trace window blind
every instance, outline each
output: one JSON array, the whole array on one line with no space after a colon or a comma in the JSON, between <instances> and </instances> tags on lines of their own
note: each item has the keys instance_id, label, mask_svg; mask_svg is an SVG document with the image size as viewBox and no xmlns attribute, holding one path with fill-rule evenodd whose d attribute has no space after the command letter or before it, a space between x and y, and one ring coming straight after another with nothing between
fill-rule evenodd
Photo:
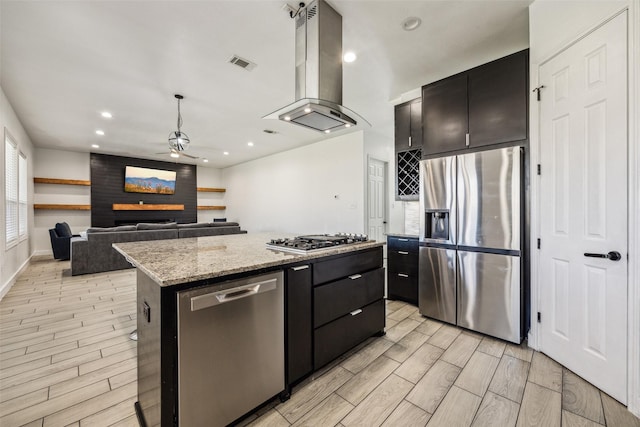
<instances>
[{"instance_id":1,"label":"window blind","mask_svg":"<svg viewBox=\"0 0 640 427\"><path fill-rule=\"evenodd\" d=\"M28 215L27 206L27 160L25 155L20 152L18 158L18 173L19 177L18 186L18 193L19 213L18 217L19 223L19 236L24 238L27 234Z\"/></svg>"},{"instance_id":2,"label":"window blind","mask_svg":"<svg viewBox=\"0 0 640 427\"><path fill-rule=\"evenodd\" d=\"M5 220L6 234L6 243L11 245L18 237L18 168L17 149L16 144L12 141L10 136L5 131L5 194L6 216Z\"/></svg>"}]
</instances>

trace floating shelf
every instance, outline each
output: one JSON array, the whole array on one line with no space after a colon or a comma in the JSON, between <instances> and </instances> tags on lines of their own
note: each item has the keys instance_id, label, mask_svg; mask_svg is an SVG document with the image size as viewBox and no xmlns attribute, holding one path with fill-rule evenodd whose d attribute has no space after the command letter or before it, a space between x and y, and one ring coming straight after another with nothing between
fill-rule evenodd
<instances>
[{"instance_id":1,"label":"floating shelf","mask_svg":"<svg viewBox=\"0 0 640 427\"><path fill-rule=\"evenodd\" d=\"M197 192L226 192L226 189L222 188L218 188L202 187L197 187Z\"/></svg>"},{"instance_id":2,"label":"floating shelf","mask_svg":"<svg viewBox=\"0 0 640 427\"><path fill-rule=\"evenodd\" d=\"M200 210L225 210L226 208L226 206L197 206L197 209Z\"/></svg>"},{"instance_id":3,"label":"floating shelf","mask_svg":"<svg viewBox=\"0 0 640 427\"><path fill-rule=\"evenodd\" d=\"M184 210L184 204L113 204L112 209L116 211L140 211L144 210L155 211L180 211Z\"/></svg>"},{"instance_id":4,"label":"floating shelf","mask_svg":"<svg viewBox=\"0 0 640 427\"><path fill-rule=\"evenodd\" d=\"M88 180L61 179L55 178L48 178L34 177L34 183L45 184L73 185L90 186L91 182Z\"/></svg>"},{"instance_id":5,"label":"floating shelf","mask_svg":"<svg viewBox=\"0 0 640 427\"><path fill-rule=\"evenodd\" d=\"M85 205L63 204L34 204L34 209L37 210L82 210L87 211L91 210L91 205Z\"/></svg>"}]
</instances>

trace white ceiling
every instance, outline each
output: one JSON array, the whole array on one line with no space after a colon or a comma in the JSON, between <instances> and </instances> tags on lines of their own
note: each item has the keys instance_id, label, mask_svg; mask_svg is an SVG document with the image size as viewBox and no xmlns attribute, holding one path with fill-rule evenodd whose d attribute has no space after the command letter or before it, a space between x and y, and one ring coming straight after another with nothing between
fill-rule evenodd
<instances>
[{"instance_id":1,"label":"white ceiling","mask_svg":"<svg viewBox=\"0 0 640 427\"><path fill-rule=\"evenodd\" d=\"M168 148L167 137L176 127L176 92L186 96L182 104L183 130L192 139L188 154L208 158L211 167L225 167L324 139L326 135L275 120L264 120L263 116L294 101L294 24L283 7L285 1L219 1L0 1L0 84L35 146L148 158L168 161ZM357 62L343 65L343 104L368 120L372 126L367 132L376 132L393 143L393 105L401 100L401 96L427 83L528 47L528 0L405 1L397 0L378 1L328 0L343 17L343 50L354 50L358 56ZM246 71L227 62L234 54L258 63L254 71ZM410 15L422 18L422 25L413 32L402 31L401 22ZM103 119L99 114L105 110L113 113L113 119ZM95 135L95 129L104 129L105 136ZM276 135L265 134L264 129L276 130ZM90 144L100 144L100 149L92 149ZM181 158L186 163L196 162Z\"/></svg>"}]
</instances>

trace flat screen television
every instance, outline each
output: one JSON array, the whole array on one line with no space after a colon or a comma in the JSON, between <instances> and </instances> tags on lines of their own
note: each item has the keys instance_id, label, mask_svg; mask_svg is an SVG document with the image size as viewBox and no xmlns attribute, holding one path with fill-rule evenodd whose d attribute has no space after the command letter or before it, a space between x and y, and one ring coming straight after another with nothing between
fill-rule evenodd
<instances>
[{"instance_id":1,"label":"flat screen television","mask_svg":"<svg viewBox=\"0 0 640 427\"><path fill-rule=\"evenodd\" d=\"M125 179L124 192L163 194L174 194L175 190L176 171L171 171L145 168L130 166L126 166L125 171Z\"/></svg>"}]
</instances>

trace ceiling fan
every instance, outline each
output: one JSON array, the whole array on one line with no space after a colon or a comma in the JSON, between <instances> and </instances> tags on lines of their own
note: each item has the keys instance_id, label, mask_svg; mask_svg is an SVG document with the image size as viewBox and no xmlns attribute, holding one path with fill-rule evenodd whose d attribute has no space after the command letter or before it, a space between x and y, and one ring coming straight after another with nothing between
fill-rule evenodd
<instances>
[{"instance_id":1,"label":"ceiling fan","mask_svg":"<svg viewBox=\"0 0 640 427\"><path fill-rule=\"evenodd\" d=\"M199 157L186 154L183 152L189 148L190 140L186 133L181 131L182 119L180 108L180 101L185 97L179 94L175 94L174 96L177 100L178 104L177 130L170 133L168 140L169 146L169 153L171 157L176 158L183 156L193 159L199 159ZM166 152L155 153L158 154L166 154Z\"/></svg>"}]
</instances>

